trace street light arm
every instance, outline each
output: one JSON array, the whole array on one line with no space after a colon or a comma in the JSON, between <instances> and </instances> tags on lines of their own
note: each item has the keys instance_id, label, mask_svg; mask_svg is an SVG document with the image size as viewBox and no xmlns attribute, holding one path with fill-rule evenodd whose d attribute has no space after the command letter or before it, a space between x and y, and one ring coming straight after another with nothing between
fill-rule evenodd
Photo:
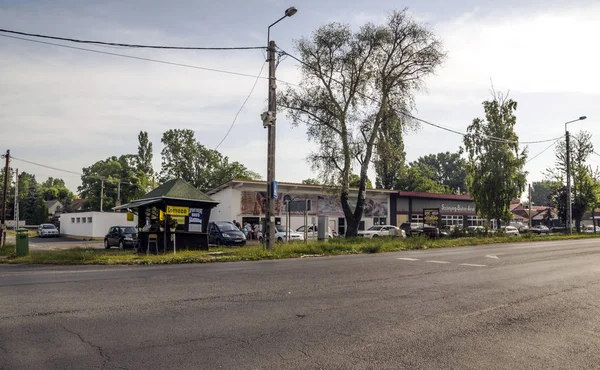
<instances>
[{"instance_id":1,"label":"street light arm","mask_svg":"<svg viewBox=\"0 0 600 370\"><path fill-rule=\"evenodd\" d=\"M270 25L268 27L268 35L267 46L269 46L270 40L270 28L278 23L285 18L289 16L285 15Z\"/></svg>"}]
</instances>

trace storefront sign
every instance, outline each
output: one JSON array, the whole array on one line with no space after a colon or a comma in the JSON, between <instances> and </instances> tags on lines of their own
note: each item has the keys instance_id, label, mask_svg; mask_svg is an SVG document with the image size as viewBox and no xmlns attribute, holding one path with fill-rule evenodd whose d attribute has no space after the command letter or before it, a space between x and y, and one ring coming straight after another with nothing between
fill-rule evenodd
<instances>
[{"instance_id":1,"label":"storefront sign","mask_svg":"<svg viewBox=\"0 0 600 370\"><path fill-rule=\"evenodd\" d=\"M424 223L432 225L438 225L439 222L440 210L439 208L431 208L429 209L423 209L423 217Z\"/></svg>"},{"instance_id":2,"label":"storefront sign","mask_svg":"<svg viewBox=\"0 0 600 370\"><path fill-rule=\"evenodd\" d=\"M189 207L173 206L167 206L166 210L166 214L168 215L177 216L182 216L184 217L189 215Z\"/></svg>"},{"instance_id":3,"label":"storefront sign","mask_svg":"<svg viewBox=\"0 0 600 370\"><path fill-rule=\"evenodd\" d=\"M451 205L441 204L441 211L443 212L447 212L462 213L469 212L474 213L475 211L475 207L470 205L463 206L461 205Z\"/></svg>"},{"instance_id":4,"label":"storefront sign","mask_svg":"<svg viewBox=\"0 0 600 370\"><path fill-rule=\"evenodd\" d=\"M190 209L189 210L189 231L192 232L202 232L202 226L203 220L202 209L196 208L192 208Z\"/></svg>"}]
</instances>

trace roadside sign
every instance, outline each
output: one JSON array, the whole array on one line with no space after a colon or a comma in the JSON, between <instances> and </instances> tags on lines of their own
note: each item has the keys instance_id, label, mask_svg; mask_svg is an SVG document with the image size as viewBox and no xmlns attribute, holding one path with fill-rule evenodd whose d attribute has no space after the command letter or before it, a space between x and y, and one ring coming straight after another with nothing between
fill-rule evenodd
<instances>
[{"instance_id":1,"label":"roadside sign","mask_svg":"<svg viewBox=\"0 0 600 370\"><path fill-rule=\"evenodd\" d=\"M428 224L437 226L439 222L439 215L440 211L439 208L431 208L427 209L423 209L423 219L425 224Z\"/></svg>"},{"instance_id":2,"label":"roadside sign","mask_svg":"<svg viewBox=\"0 0 600 370\"><path fill-rule=\"evenodd\" d=\"M166 210L166 214L168 215L177 216L182 216L184 217L189 215L189 207L173 206L167 206Z\"/></svg>"},{"instance_id":3,"label":"roadside sign","mask_svg":"<svg viewBox=\"0 0 600 370\"><path fill-rule=\"evenodd\" d=\"M278 183L277 181L273 181L272 185L273 191L273 198L276 199L278 198Z\"/></svg>"},{"instance_id":4,"label":"roadside sign","mask_svg":"<svg viewBox=\"0 0 600 370\"><path fill-rule=\"evenodd\" d=\"M202 225L203 221L202 214L202 209L196 208L191 208L190 210L189 219L189 223L188 228L190 232L202 232Z\"/></svg>"}]
</instances>

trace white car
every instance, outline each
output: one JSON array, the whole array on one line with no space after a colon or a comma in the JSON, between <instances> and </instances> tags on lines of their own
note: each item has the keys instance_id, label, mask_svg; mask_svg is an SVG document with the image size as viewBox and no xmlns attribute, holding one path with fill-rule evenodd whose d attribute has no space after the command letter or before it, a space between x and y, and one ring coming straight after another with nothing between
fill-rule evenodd
<instances>
[{"instance_id":1,"label":"white car","mask_svg":"<svg viewBox=\"0 0 600 370\"><path fill-rule=\"evenodd\" d=\"M392 225L375 225L366 230L358 232L358 236L369 238L389 236L397 236L405 238L406 234L404 230Z\"/></svg>"},{"instance_id":2,"label":"white car","mask_svg":"<svg viewBox=\"0 0 600 370\"><path fill-rule=\"evenodd\" d=\"M314 240L318 239L318 225L309 225L308 227L307 236L307 240ZM332 238L337 235L332 231L332 230L329 226L327 234L327 239ZM296 232L301 234L304 235L305 230L305 226L299 226L301 227L297 228Z\"/></svg>"},{"instance_id":3,"label":"white car","mask_svg":"<svg viewBox=\"0 0 600 370\"><path fill-rule=\"evenodd\" d=\"M600 226L593 227L595 226L591 225L587 225L583 231L586 233L593 233L597 232L600 233Z\"/></svg>"},{"instance_id":4,"label":"white car","mask_svg":"<svg viewBox=\"0 0 600 370\"><path fill-rule=\"evenodd\" d=\"M304 241L304 235L300 233L296 232L291 229L286 229L286 226L276 225L275 240L278 242L283 242L287 240L288 236L290 241ZM263 235L260 231L258 237L259 242L263 243Z\"/></svg>"},{"instance_id":5,"label":"white car","mask_svg":"<svg viewBox=\"0 0 600 370\"><path fill-rule=\"evenodd\" d=\"M40 238L49 237L57 237L59 236L59 232L55 225L51 224L41 224L38 230L38 234Z\"/></svg>"},{"instance_id":6,"label":"white car","mask_svg":"<svg viewBox=\"0 0 600 370\"><path fill-rule=\"evenodd\" d=\"M519 231L516 227L512 226L504 226L500 229L508 236L520 236Z\"/></svg>"}]
</instances>

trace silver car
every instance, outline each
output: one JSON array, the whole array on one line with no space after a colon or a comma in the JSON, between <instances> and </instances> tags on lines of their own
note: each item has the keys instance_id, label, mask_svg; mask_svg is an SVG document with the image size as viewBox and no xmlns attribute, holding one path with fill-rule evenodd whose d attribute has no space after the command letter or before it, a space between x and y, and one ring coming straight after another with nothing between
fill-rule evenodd
<instances>
[{"instance_id":1,"label":"silver car","mask_svg":"<svg viewBox=\"0 0 600 370\"><path fill-rule=\"evenodd\" d=\"M59 235L59 231L54 224L41 224L38 229L38 234L40 238L49 237L58 237Z\"/></svg>"}]
</instances>

